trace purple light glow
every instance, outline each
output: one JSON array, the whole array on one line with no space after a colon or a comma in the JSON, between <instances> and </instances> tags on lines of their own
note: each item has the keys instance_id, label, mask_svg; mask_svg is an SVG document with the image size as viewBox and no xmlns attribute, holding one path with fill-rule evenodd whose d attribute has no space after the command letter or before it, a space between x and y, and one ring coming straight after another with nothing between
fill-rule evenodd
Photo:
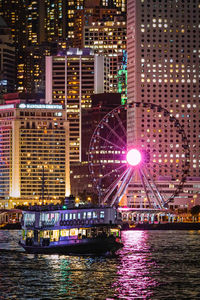
<instances>
[{"instance_id":1,"label":"purple light glow","mask_svg":"<svg viewBox=\"0 0 200 300\"><path fill-rule=\"evenodd\" d=\"M153 272L157 272L157 266L155 262L150 259L151 253L149 242L150 237L148 231L142 231L133 230L128 231L122 231L122 240L124 247L117 251L120 263L118 268L116 280L112 285L115 290L115 294L116 298L123 299L153 299L153 289L159 285L158 281L152 276Z\"/></svg>"},{"instance_id":2,"label":"purple light glow","mask_svg":"<svg viewBox=\"0 0 200 300\"><path fill-rule=\"evenodd\" d=\"M142 156L139 150L135 149L131 149L127 154L127 162L132 166L137 166L142 160Z\"/></svg>"}]
</instances>

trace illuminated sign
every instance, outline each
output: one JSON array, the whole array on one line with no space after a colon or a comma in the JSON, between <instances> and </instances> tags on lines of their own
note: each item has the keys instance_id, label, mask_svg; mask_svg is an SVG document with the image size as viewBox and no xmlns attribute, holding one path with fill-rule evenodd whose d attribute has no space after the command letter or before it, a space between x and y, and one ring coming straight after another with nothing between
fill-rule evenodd
<instances>
[{"instance_id":1,"label":"illuminated sign","mask_svg":"<svg viewBox=\"0 0 200 300\"><path fill-rule=\"evenodd\" d=\"M0 110L5 109L9 109L14 108L14 104L10 104L8 105L0 105Z\"/></svg>"},{"instance_id":2,"label":"illuminated sign","mask_svg":"<svg viewBox=\"0 0 200 300\"><path fill-rule=\"evenodd\" d=\"M46 104L26 104L22 103L17 106L21 109L63 109L63 106L62 105Z\"/></svg>"}]
</instances>

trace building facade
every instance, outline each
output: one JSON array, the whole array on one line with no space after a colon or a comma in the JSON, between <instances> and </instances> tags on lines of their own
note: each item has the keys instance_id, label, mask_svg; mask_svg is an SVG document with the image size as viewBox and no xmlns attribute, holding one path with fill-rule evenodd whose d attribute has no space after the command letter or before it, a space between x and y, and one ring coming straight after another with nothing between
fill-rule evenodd
<instances>
[{"instance_id":1,"label":"building facade","mask_svg":"<svg viewBox=\"0 0 200 300\"><path fill-rule=\"evenodd\" d=\"M174 116L180 123L185 132L190 149L190 176L195 177L199 177L200 173L199 128L200 121L199 116L199 60L200 56L199 47L200 38L199 23L199 4L195 1L186 2L182 1L150 1L129 0L127 8L127 30L128 72L128 103L137 102L154 103L169 111L171 117ZM178 134L177 130L173 128L169 118L161 118L159 112L154 110L148 111L144 108L128 107L128 147L131 148L138 140L141 146L149 147L150 155L152 159L151 169L155 180L161 175L165 176L168 175L178 181L181 176L182 162L185 158L185 154L182 145L183 142ZM163 173L160 172L160 165L164 165ZM160 127L166 122L164 130Z\"/></svg>"},{"instance_id":2,"label":"building facade","mask_svg":"<svg viewBox=\"0 0 200 300\"><path fill-rule=\"evenodd\" d=\"M0 197L5 200L0 201L4 207L13 207L17 205L44 201L51 202L57 202L65 198L65 196L70 194L69 167L69 158L68 123L66 119L66 114L61 105L31 104L32 103L16 103L11 103L0 106L0 158L1 156L0 165L1 180L0 189ZM44 170L44 178L45 182L44 199L42 199L42 188L43 168Z\"/></svg>"},{"instance_id":3,"label":"building facade","mask_svg":"<svg viewBox=\"0 0 200 300\"><path fill-rule=\"evenodd\" d=\"M76 49L72 49L67 51L66 55L60 56L52 56L46 57L46 103L59 104L65 105L67 113L67 119L69 120L70 158L71 163L81 161L81 130L82 108L89 108L91 105L91 95L94 93L99 93L104 91L104 60L103 56L94 55L94 53L87 49L80 50Z\"/></svg>"},{"instance_id":4,"label":"building facade","mask_svg":"<svg viewBox=\"0 0 200 300\"><path fill-rule=\"evenodd\" d=\"M67 24L66 13L68 1L57 0L53 1L45 0L35 1L31 0L26 2L24 1L4 0L0 0L0 16L2 16L11 30L13 40L16 52L17 90L22 92L25 91L29 92L41 91L43 82L42 73L44 66L44 55L52 55L61 49L66 48ZM32 64L33 59L35 64Z\"/></svg>"},{"instance_id":5,"label":"building facade","mask_svg":"<svg viewBox=\"0 0 200 300\"><path fill-rule=\"evenodd\" d=\"M82 161L71 166L70 170L70 174L71 190L73 195L78 196L85 190L88 194L94 195L98 196L98 192L92 181L91 174L89 171L88 158L90 142L93 134L96 128L105 115L115 108L120 105L121 101L121 93L103 93L101 94L94 94L90 97L92 97L92 106L88 109L83 109L82 114ZM107 149L108 152L111 149Z\"/></svg>"},{"instance_id":6,"label":"building facade","mask_svg":"<svg viewBox=\"0 0 200 300\"><path fill-rule=\"evenodd\" d=\"M15 69L15 49L12 37L11 36L11 32L7 25L1 17L0 18L0 94L11 92L13 92L15 88L15 74L16 76Z\"/></svg>"},{"instance_id":7,"label":"building facade","mask_svg":"<svg viewBox=\"0 0 200 300\"><path fill-rule=\"evenodd\" d=\"M126 50L126 22L116 18L112 21L98 22L92 22L84 27L84 47L93 49L95 53L106 56L108 70L106 92L110 92L113 93L118 91L118 72L120 63L122 59L123 54L123 50Z\"/></svg>"}]
</instances>

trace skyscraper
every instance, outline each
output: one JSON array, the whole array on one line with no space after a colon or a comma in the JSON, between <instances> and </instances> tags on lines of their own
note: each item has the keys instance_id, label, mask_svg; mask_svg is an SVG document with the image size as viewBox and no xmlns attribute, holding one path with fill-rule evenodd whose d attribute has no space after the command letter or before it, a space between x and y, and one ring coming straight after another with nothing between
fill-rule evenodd
<instances>
[{"instance_id":1,"label":"skyscraper","mask_svg":"<svg viewBox=\"0 0 200 300\"><path fill-rule=\"evenodd\" d=\"M116 8L121 12L123 13L126 12L126 4L127 0L102 0L100 1L101 5L101 6L106 7L112 8L110 7Z\"/></svg>"},{"instance_id":2,"label":"skyscraper","mask_svg":"<svg viewBox=\"0 0 200 300\"><path fill-rule=\"evenodd\" d=\"M7 207L11 207L25 203L27 204L31 202L33 204L42 198L42 180L43 166L46 185L44 192L44 199L49 201L54 200L55 202L65 198L65 196L70 194L69 169L69 153L68 148L69 144L68 135L68 123L66 119L66 114L61 105L51 105L31 103L21 103L17 100L4 105L0 105L0 173L1 177L0 186L0 197L5 199L2 203Z\"/></svg>"},{"instance_id":3,"label":"skyscraper","mask_svg":"<svg viewBox=\"0 0 200 300\"><path fill-rule=\"evenodd\" d=\"M104 57L96 55L91 50L87 49L80 50L78 49L72 49L67 51L66 55L59 55L46 57L46 103L61 104L65 105L67 112L67 117L69 121L70 149L70 162L76 162L81 160L81 116L82 108L87 108L91 106L91 95L94 93L99 93L104 91Z\"/></svg>"},{"instance_id":4,"label":"skyscraper","mask_svg":"<svg viewBox=\"0 0 200 300\"><path fill-rule=\"evenodd\" d=\"M15 88L15 50L10 30L7 26L7 25L2 18L1 16L0 18L0 94L6 93L9 92L13 92Z\"/></svg>"},{"instance_id":5,"label":"skyscraper","mask_svg":"<svg viewBox=\"0 0 200 300\"><path fill-rule=\"evenodd\" d=\"M126 22L122 19L117 17L112 21L91 22L84 27L84 47L93 48L94 52L103 55L107 58L109 66L109 74L107 80L108 84L106 92L117 92L118 82L117 76L118 72L118 66L123 54L123 50L126 50Z\"/></svg>"},{"instance_id":6,"label":"skyscraper","mask_svg":"<svg viewBox=\"0 0 200 300\"><path fill-rule=\"evenodd\" d=\"M199 91L199 61L200 55L199 44L200 40L199 21L200 7L198 2L194 0L188 1L180 1L128 0L127 13L127 40L128 62L128 104L133 101L137 102L154 103L168 110L171 116L174 116L184 128L190 148L190 176L200 177L200 164L199 137L200 131L199 106L200 100ZM153 175L156 180L161 175L169 175L175 179L180 178L182 161L184 158L184 152L181 152L181 145L182 141L170 123L170 120L161 119L158 112L152 111L148 111L144 107L139 109L131 108L128 109L128 144L130 148L138 138L141 142L145 140L149 146L152 164ZM159 162L165 166L162 172L159 166ZM166 122L165 130L158 129Z\"/></svg>"},{"instance_id":7,"label":"skyscraper","mask_svg":"<svg viewBox=\"0 0 200 300\"><path fill-rule=\"evenodd\" d=\"M17 84L17 89L20 91L34 92L43 89L41 88L42 80L42 71L44 68L44 56L56 53L61 48L66 48L67 25L66 14L66 6L68 1L57 0L53 1L45 0L36 1L30 0L26 2L22 0L17 1L9 0L0 0L0 14L5 20L11 31L16 51Z\"/></svg>"}]
</instances>

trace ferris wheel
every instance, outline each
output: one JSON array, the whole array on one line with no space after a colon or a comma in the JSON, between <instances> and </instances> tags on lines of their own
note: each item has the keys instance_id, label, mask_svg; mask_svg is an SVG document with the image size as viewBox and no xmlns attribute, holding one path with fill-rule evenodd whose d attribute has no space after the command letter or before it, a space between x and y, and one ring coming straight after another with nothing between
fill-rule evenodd
<instances>
[{"instance_id":1,"label":"ferris wheel","mask_svg":"<svg viewBox=\"0 0 200 300\"><path fill-rule=\"evenodd\" d=\"M122 105L114 109L105 115L96 128L93 134L90 142L88 154L89 168L93 184L98 192L100 204L118 205L129 187L129 197L132 192L136 198L136 191L148 204L148 208L164 208L177 197L182 190L188 174L190 165L189 161L190 157L190 151L187 138L183 127L177 118L172 115L168 110L158 105L151 103L135 102L126 105ZM173 189L166 192L160 183L163 178L173 185ZM132 120L133 124L129 121L127 126L127 112L133 116ZM131 192L131 187L138 187ZM131 132L132 138L129 137Z\"/></svg>"}]
</instances>

